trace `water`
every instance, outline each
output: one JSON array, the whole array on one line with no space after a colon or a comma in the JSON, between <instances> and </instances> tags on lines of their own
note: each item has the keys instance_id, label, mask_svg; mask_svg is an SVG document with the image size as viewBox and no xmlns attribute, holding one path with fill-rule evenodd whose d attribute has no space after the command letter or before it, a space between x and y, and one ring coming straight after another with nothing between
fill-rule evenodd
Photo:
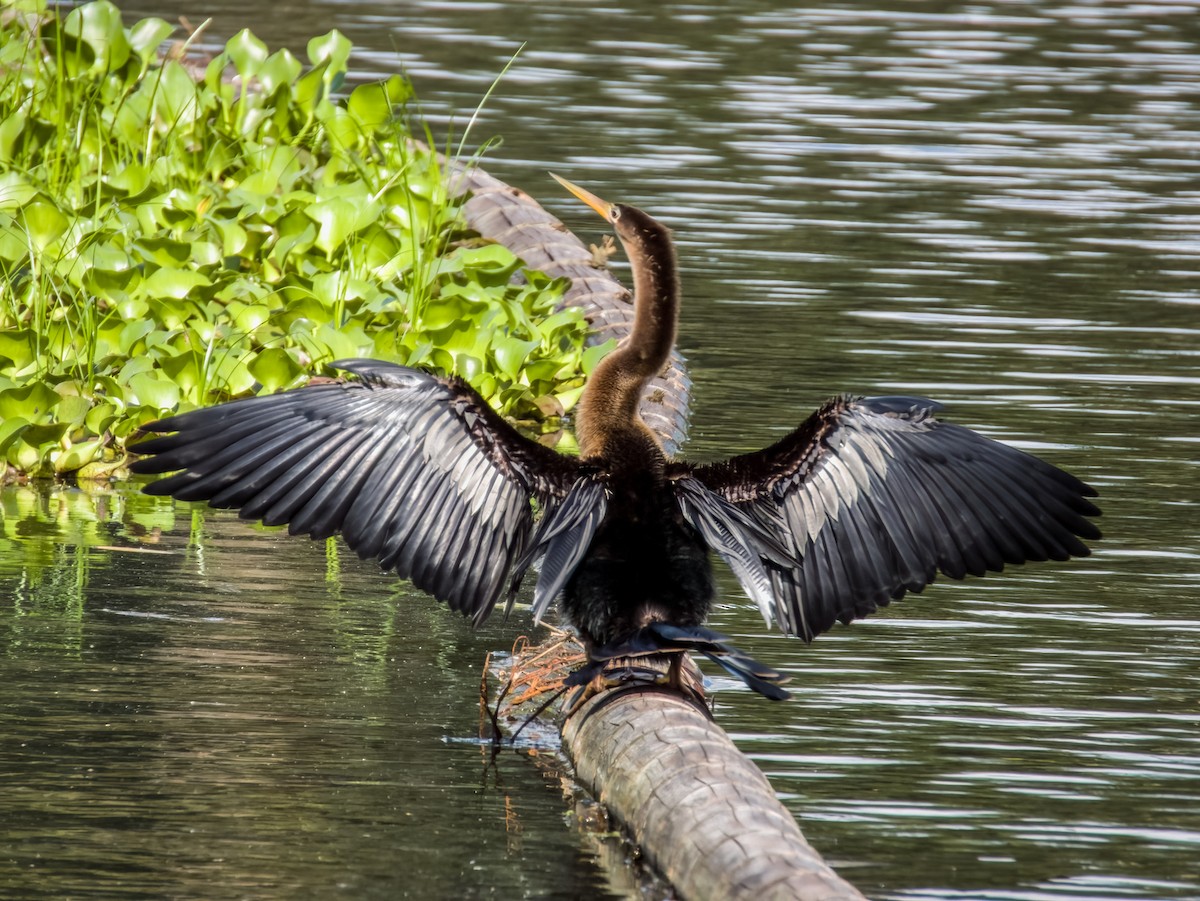
<instances>
[{"instance_id":1,"label":"water","mask_svg":"<svg viewBox=\"0 0 1200 901\"><path fill-rule=\"evenodd\" d=\"M697 385L689 457L703 460L766 445L833 392L926 394L947 404L949 417L1047 457L1100 488L1106 538L1088 560L1016 569L1002 577L940 586L808 646L765 631L728 578L715 624L756 655L793 673L796 698L774 705L731 686L721 688L717 719L765 770L813 843L871 898L1200 898L1200 559L1196 491L1200 269L1200 12L1194 3L878 3L800 9L772 3L628 3L602 10L583 3L296 3L263 11L213 5L213 36L248 25L270 42L294 47L335 25L360 45L358 72L410 71L435 131L461 126L520 41L530 42L478 121L469 144L501 134L490 170L542 198L585 239L597 242L604 226L545 176L550 168L606 197L643 205L675 228L688 290L680 339ZM343 554L333 567L321 546L128 496L6 491L0 559L0 807L0 892L13 896L281 896L558 897L626 895L610 851L570 824L553 767L511 755L491 769L475 744L477 682L485 652L510 645L524 620L473 633L459 619Z\"/></svg>"}]
</instances>

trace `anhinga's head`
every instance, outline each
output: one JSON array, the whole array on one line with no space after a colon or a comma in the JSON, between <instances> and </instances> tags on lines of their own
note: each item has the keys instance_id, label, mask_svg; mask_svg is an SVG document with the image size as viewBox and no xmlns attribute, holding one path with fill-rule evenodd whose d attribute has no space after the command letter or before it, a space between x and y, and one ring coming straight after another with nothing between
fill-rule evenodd
<instances>
[{"instance_id":1,"label":"anhinga's head","mask_svg":"<svg viewBox=\"0 0 1200 901\"><path fill-rule=\"evenodd\" d=\"M605 201L594 194L554 174L549 173L570 192L611 223L633 266L644 266L655 269L674 268L674 252L670 229L643 211L633 206Z\"/></svg>"}]
</instances>

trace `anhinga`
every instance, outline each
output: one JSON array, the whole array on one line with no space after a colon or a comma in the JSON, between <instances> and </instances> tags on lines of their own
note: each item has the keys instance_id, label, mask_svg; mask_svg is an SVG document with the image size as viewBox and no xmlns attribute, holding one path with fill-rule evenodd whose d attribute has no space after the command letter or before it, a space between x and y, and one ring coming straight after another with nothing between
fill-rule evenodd
<instances>
[{"instance_id":1,"label":"anhinga","mask_svg":"<svg viewBox=\"0 0 1200 901\"><path fill-rule=\"evenodd\" d=\"M180 472L147 486L148 492L240 510L240 515L321 539L340 531L350 547L481 623L502 599L511 600L527 568L541 560L532 611L538 621L560 593L562 612L584 639L590 662L574 681L587 681L614 658L692 650L703 652L770 698L786 697L779 674L734 650L722 636L703 628L714 593L709 551L725 559L768 623L808 640L839 622L848 623L932 582L939 571L956 580L1029 560L1065 559L1090 553L1079 538L1098 539L1092 488L1049 463L934 416L939 404L913 397L839 398L829 401L791 433L766 449L712 464L672 461L637 412L642 389L665 365L674 343L681 289L670 231L639 208L609 203L559 178L570 191L612 224L630 260L635 286L635 319L631 334L597 366L581 399L576 420L580 457L566 457L519 434L462 381L379 361L355 359L332 364L357 378L192 411L145 427L170 434L137 444L136 473Z\"/></svg>"}]
</instances>

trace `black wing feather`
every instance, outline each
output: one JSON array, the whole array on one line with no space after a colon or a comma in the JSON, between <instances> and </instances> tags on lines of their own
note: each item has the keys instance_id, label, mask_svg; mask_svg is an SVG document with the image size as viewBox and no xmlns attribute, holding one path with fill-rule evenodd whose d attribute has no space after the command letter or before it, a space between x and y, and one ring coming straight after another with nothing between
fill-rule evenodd
<instances>
[{"instance_id":1,"label":"black wing feather","mask_svg":"<svg viewBox=\"0 0 1200 901\"><path fill-rule=\"evenodd\" d=\"M544 515L531 549L533 555L542 557L541 571L536 585L533 606L534 621L539 623L550 604L566 584L588 550L607 509L607 495L603 484L592 474L586 474L577 481L564 500Z\"/></svg>"},{"instance_id":2,"label":"black wing feather","mask_svg":"<svg viewBox=\"0 0 1200 901\"><path fill-rule=\"evenodd\" d=\"M919 398L838 398L826 404L790 435L766 450L707 465L672 464L672 479L695 479L772 530L800 564L789 566L761 555L770 575L772 598L759 605L768 621L774 618L785 631L810 639L839 621L850 622L932 582L939 571L953 578L1002 570L1005 564L1088 555L1083 539L1098 539L1101 533L1089 519L1100 512L1088 499L1097 493L1080 480L1035 457L933 416L939 405ZM736 570L749 594L758 588L754 571ZM707 505L708 515L721 517L715 505Z\"/></svg>"},{"instance_id":3,"label":"black wing feather","mask_svg":"<svg viewBox=\"0 0 1200 901\"><path fill-rule=\"evenodd\" d=\"M516 564L533 562L525 553L536 527L533 502L551 511L579 479L580 464L520 435L464 383L379 361L349 360L333 364L359 378L197 410L150 424L146 430L163 433L130 449L146 456L131 466L136 473L176 473L146 486L146 492L240 509L240 516L289 526L289 531L324 538L338 531L360 556L371 557L478 622L486 617L504 592Z\"/></svg>"}]
</instances>

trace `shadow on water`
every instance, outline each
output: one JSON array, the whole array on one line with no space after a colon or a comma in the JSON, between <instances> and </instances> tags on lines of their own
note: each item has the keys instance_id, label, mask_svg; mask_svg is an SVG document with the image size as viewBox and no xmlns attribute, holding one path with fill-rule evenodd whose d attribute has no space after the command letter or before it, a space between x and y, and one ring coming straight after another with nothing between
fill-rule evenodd
<instances>
[{"instance_id":1,"label":"shadow on water","mask_svg":"<svg viewBox=\"0 0 1200 901\"><path fill-rule=\"evenodd\" d=\"M767 772L811 840L872 898L1183 898L1200 896L1200 532L1196 529L1200 331L1200 58L1195 5L1181 2L785 4L509 2L306 2L256 10L212 4L214 40L247 27L300 53L307 38L338 26L357 43L360 75L409 69L435 132L463 122L519 43L530 43L482 115L476 135L505 137L488 168L545 200L588 242L603 231L544 175L550 167L607 197L643 205L675 228L687 284L681 339L697 385L689 457L711 458L768 444L833 392L926 394L948 405L947 416L1062 464L1101 489L1105 539L1086 561L1018 568L1001 578L942 586L808 646L764 631L729 579L716 623L754 655L794 672L795 700L776 706L723 686L717 717ZM325 894L343 884L357 896L401 895L413 872L414 896L585 896L609 891L588 847L561 825L563 804L540 771L512 758L502 768L503 788L481 784L477 749L444 739L475 735L476 678L486 649L506 647L520 622L480 633L360 563L297 540L115 493L104 500L61 493L16 504L6 493L0 616L3 808L17 811L0 865L42 894L181 894ZM167 555L99 551L123 540ZM506 804L524 829L514 840ZM129 16L162 12L141 1Z\"/></svg>"}]
</instances>

